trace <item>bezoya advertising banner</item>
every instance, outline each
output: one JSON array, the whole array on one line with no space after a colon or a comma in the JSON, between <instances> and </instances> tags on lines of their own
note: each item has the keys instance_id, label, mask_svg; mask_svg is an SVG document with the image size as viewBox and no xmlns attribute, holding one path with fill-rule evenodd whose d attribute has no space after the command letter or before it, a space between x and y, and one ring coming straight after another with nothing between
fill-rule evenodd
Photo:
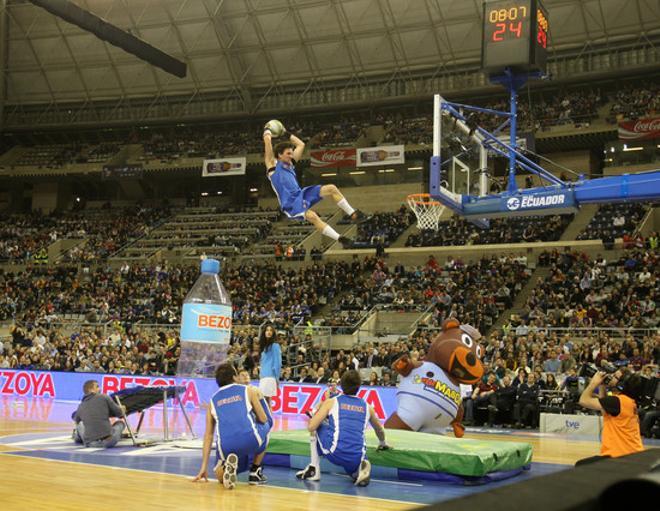
<instances>
[{"instance_id":1,"label":"bezoya advertising banner","mask_svg":"<svg viewBox=\"0 0 660 511\"><path fill-rule=\"evenodd\" d=\"M227 157L229 158L207 159L203 161L202 177L222 177L240 175L244 175L246 172L246 157Z\"/></svg>"},{"instance_id":2,"label":"bezoya advertising banner","mask_svg":"<svg viewBox=\"0 0 660 511\"><path fill-rule=\"evenodd\" d=\"M405 163L405 154L404 145L394 145L390 146L381 146L357 149L357 167L380 166L394 164L401 164Z\"/></svg>"},{"instance_id":3,"label":"bezoya advertising banner","mask_svg":"<svg viewBox=\"0 0 660 511\"><path fill-rule=\"evenodd\" d=\"M53 372L28 370L0 369L0 410L10 407L5 398L42 398L78 402L83 398L83 384L88 380L97 380L102 393L110 394L123 389L137 386L156 387L179 385L185 387L185 391L180 397L183 406L196 408L208 402L218 388L217 383L211 378L181 378L173 376L148 376L125 374L103 374L76 372ZM277 394L271 401L272 410L275 415L285 414L302 415L307 411L320 405L328 385L322 384L279 382ZM362 386L357 394L373 407L378 417L383 421L396 409L396 387L382 387ZM253 385L259 384L254 380Z\"/></svg>"}]
</instances>

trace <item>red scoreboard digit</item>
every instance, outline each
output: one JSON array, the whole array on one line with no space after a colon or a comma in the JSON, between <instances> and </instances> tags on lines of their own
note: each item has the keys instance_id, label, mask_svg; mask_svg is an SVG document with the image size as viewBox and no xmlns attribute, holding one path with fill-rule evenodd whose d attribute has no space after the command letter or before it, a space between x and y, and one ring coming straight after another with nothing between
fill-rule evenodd
<instances>
[{"instance_id":1,"label":"red scoreboard digit","mask_svg":"<svg viewBox=\"0 0 660 511\"><path fill-rule=\"evenodd\" d=\"M483 22L482 67L488 72L499 72L508 67L518 71L545 71L547 52L549 24L547 12L539 0L493 0L484 2Z\"/></svg>"}]
</instances>

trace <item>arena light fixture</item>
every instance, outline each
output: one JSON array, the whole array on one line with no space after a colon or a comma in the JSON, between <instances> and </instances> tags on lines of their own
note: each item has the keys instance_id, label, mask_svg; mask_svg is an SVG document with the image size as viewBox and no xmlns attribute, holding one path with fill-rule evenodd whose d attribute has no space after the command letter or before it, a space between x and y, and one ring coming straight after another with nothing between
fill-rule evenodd
<instances>
[{"instance_id":1,"label":"arena light fixture","mask_svg":"<svg viewBox=\"0 0 660 511\"><path fill-rule=\"evenodd\" d=\"M321 177L330 177L337 176L337 173L323 173L322 172Z\"/></svg>"},{"instance_id":2,"label":"arena light fixture","mask_svg":"<svg viewBox=\"0 0 660 511\"><path fill-rule=\"evenodd\" d=\"M256 188L250 188L249 191L252 192L256 192L259 190Z\"/></svg>"},{"instance_id":3,"label":"arena light fixture","mask_svg":"<svg viewBox=\"0 0 660 511\"><path fill-rule=\"evenodd\" d=\"M410 171L424 170L423 169L423 167L419 166L420 167L411 167L407 169Z\"/></svg>"},{"instance_id":4,"label":"arena light fixture","mask_svg":"<svg viewBox=\"0 0 660 511\"><path fill-rule=\"evenodd\" d=\"M201 196L207 196L210 194L207 192L203 192L202 191Z\"/></svg>"},{"instance_id":5,"label":"arena light fixture","mask_svg":"<svg viewBox=\"0 0 660 511\"><path fill-rule=\"evenodd\" d=\"M354 172L349 172L350 175L362 175L366 174L366 171L352 171Z\"/></svg>"},{"instance_id":6,"label":"arena light fixture","mask_svg":"<svg viewBox=\"0 0 660 511\"><path fill-rule=\"evenodd\" d=\"M382 173L391 173L395 172L395 169L389 168L391 169L381 169L377 172Z\"/></svg>"},{"instance_id":7,"label":"arena light fixture","mask_svg":"<svg viewBox=\"0 0 660 511\"><path fill-rule=\"evenodd\" d=\"M128 32L123 30L91 12L80 7L70 0L28 0L33 4L44 9L54 15L94 35L98 38L120 48L146 62L180 78L184 78L187 73L187 64L166 53Z\"/></svg>"},{"instance_id":8,"label":"arena light fixture","mask_svg":"<svg viewBox=\"0 0 660 511\"><path fill-rule=\"evenodd\" d=\"M644 150L644 147L637 146L633 147L627 147L625 144L623 150L625 152L637 151L641 151Z\"/></svg>"}]
</instances>

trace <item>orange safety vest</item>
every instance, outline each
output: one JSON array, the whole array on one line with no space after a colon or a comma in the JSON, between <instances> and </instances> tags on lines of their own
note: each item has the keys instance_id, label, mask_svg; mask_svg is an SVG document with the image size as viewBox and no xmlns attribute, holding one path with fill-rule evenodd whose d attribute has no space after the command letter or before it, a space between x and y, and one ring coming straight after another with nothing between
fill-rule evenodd
<instances>
[{"instance_id":1,"label":"orange safety vest","mask_svg":"<svg viewBox=\"0 0 660 511\"><path fill-rule=\"evenodd\" d=\"M636 404L634 400L627 396L619 393L617 396L620 402L620 412L618 416L613 416L603 412L603 426L601 446L601 455L615 457L623 456L644 450L642 442Z\"/></svg>"}]
</instances>

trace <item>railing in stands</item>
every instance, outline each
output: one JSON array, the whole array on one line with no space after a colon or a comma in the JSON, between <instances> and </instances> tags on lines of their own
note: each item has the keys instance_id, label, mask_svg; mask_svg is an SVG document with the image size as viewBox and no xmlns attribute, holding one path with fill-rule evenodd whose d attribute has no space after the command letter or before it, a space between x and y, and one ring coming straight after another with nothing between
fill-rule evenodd
<instances>
[{"instance_id":1,"label":"railing in stands","mask_svg":"<svg viewBox=\"0 0 660 511\"><path fill-rule=\"evenodd\" d=\"M528 334L520 334L516 335L515 328L508 329L508 334L514 337L532 334L542 332L547 335L555 334L560 338L566 335L580 339L599 337L601 335L607 335L608 337L623 338L631 335L636 338L648 336L652 336L660 334L660 329L656 328L610 327L543 327L541 328L530 328ZM417 331L438 331L442 328L438 326L418 326ZM507 329L500 327L497 331L504 333Z\"/></svg>"}]
</instances>

